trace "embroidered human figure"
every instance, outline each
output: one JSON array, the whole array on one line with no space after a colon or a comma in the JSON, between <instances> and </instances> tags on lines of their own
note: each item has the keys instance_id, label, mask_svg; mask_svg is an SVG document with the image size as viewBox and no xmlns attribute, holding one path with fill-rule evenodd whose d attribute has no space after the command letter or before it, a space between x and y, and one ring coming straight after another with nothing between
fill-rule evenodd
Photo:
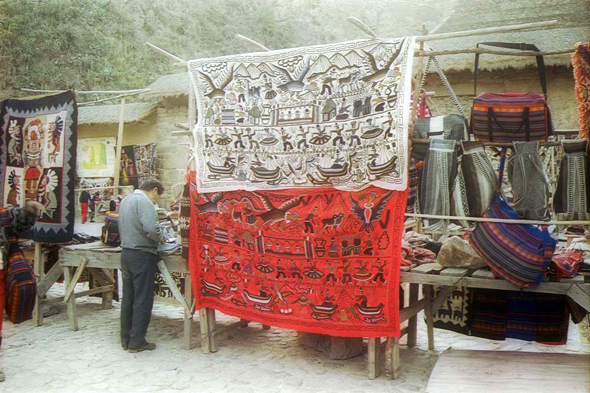
<instances>
[{"instance_id":1,"label":"embroidered human figure","mask_svg":"<svg viewBox=\"0 0 590 393\"><path fill-rule=\"evenodd\" d=\"M305 217L304 222L305 227L304 232L307 233L314 233L314 218L318 217L317 212L319 207L315 206L311 212Z\"/></svg>"},{"instance_id":2,"label":"embroidered human figure","mask_svg":"<svg viewBox=\"0 0 590 393\"><path fill-rule=\"evenodd\" d=\"M244 131L240 128L239 130L237 127L234 127L233 130L234 131L231 135L235 137L236 139L234 142L234 147L237 148L245 148L245 147L242 140L243 132Z\"/></svg>"},{"instance_id":3,"label":"embroidered human figure","mask_svg":"<svg viewBox=\"0 0 590 393\"><path fill-rule=\"evenodd\" d=\"M277 268L277 273L275 279L284 278L286 279L287 278L283 268L282 268L280 259L278 259L277 261L276 270Z\"/></svg>"},{"instance_id":4,"label":"embroidered human figure","mask_svg":"<svg viewBox=\"0 0 590 393\"><path fill-rule=\"evenodd\" d=\"M235 261L232 263L231 270L234 270L241 271L241 261L243 258L240 254L240 253L236 251L236 254Z\"/></svg>"},{"instance_id":5,"label":"embroidered human figure","mask_svg":"<svg viewBox=\"0 0 590 393\"><path fill-rule=\"evenodd\" d=\"M246 129L246 137L248 141L248 148L251 150L255 149L253 148L259 149L260 147L259 141L255 139L256 132L254 131L249 127L247 128Z\"/></svg>"},{"instance_id":6,"label":"embroidered human figure","mask_svg":"<svg viewBox=\"0 0 590 393\"><path fill-rule=\"evenodd\" d=\"M342 125L339 129L338 125L335 125L336 128L330 131L330 132L335 134L336 136L333 140L333 146L336 146L337 142L340 145L345 145L344 138L343 140L342 132L344 131L344 127Z\"/></svg>"},{"instance_id":7,"label":"embroidered human figure","mask_svg":"<svg viewBox=\"0 0 590 393\"><path fill-rule=\"evenodd\" d=\"M302 149L302 144L304 148L309 148L307 141L307 136L308 132L301 126L299 126L299 128L295 136L298 140L297 145L297 149Z\"/></svg>"},{"instance_id":8,"label":"embroidered human figure","mask_svg":"<svg viewBox=\"0 0 590 393\"><path fill-rule=\"evenodd\" d=\"M352 282L352 276L349 272L349 268L351 263L350 260L346 259L347 260L344 260L342 268L343 274L342 279L342 283L345 284Z\"/></svg>"},{"instance_id":9,"label":"embroidered human figure","mask_svg":"<svg viewBox=\"0 0 590 393\"><path fill-rule=\"evenodd\" d=\"M251 254L248 254L248 256L247 263L243 266L243 270L244 274L254 274L253 269L252 263L252 259Z\"/></svg>"},{"instance_id":10,"label":"embroidered human figure","mask_svg":"<svg viewBox=\"0 0 590 393\"><path fill-rule=\"evenodd\" d=\"M280 130L281 134L281 138L283 143L283 147L284 151L288 151L293 149L293 146L291 142L290 143L291 137L292 136L288 134L282 126Z\"/></svg>"},{"instance_id":11,"label":"embroidered human figure","mask_svg":"<svg viewBox=\"0 0 590 393\"><path fill-rule=\"evenodd\" d=\"M331 280L331 281L336 282L338 281L336 275L335 276L336 263L332 264L330 261L327 261L327 265L326 269L330 272L329 273L326 278L326 283Z\"/></svg>"},{"instance_id":12,"label":"embroidered human figure","mask_svg":"<svg viewBox=\"0 0 590 393\"><path fill-rule=\"evenodd\" d=\"M291 262L290 272L291 270L291 277L294 278L302 279L303 278L301 274L300 269L297 267L296 262L297 261L293 260Z\"/></svg>"},{"instance_id":13,"label":"embroidered human figure","mask_svg":"<svg viewBox=\"0 0 590 393\"><path fill-rule=\"evenodd\" d=\"M372 281L374 282L378 282L376 281L379 280L383 283L385 282L384 275L384 267L386 264L385 262L378 258L377 261L376 270L377 268L377 273L374 277Z\"/></svg>"}]
</instances>

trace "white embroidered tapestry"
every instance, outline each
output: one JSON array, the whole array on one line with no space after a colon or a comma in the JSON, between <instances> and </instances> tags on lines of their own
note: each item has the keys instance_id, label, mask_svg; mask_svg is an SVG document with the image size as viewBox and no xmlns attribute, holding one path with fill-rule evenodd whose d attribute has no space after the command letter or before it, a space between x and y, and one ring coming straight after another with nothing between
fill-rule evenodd
<instances>
[{"instance_id":1,"label":"white embroidered tapestry","mask_svg":"<svg viewBox=\"0 0 590 393\"><path fill-rule=\"evenodd\" d=\"M343 190L360 190L372 184L389 190L404 190L407 186L407 130L410 108L411 81L414 38L385 40L368 40L189 61L189 71L197 100L199 119L194 131L196 141L197 187L200 192L243 190L267 190L291 188L332 187Z\"/></svg>"}]
</instances>

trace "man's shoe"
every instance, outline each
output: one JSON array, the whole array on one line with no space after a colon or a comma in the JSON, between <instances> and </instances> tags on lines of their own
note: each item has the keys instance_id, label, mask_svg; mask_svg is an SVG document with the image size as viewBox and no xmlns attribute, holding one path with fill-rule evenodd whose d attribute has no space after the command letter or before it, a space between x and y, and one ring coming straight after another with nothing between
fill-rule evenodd
<instances>
[{"instance_id":1,"label":"man's shoe","mask_svg":"<svg viewBox=\"0 0 590 393\"><path fill-rule=\"evenodd\" d=\"M4 382L6 378L5 374L1 371L0 372L0 382Z\"/></svg>"},{"instance_id":2,"label":"man's shoe","mask_svg":"<svg viewBox=\"0 0 590 393\"><path fill-rule=\"evenodd\" d=\"M148 350L150 351L155 349L156 348L156 344L154 343L150 343L146 342L141 346L140 347L135 349L129 348L128 351L130 353L135 353L144 351Z\"/></svg>"},{"instance_id":3,"label":"man's shoe","mask_svg":"<svg viewBox=\"0 0 590 393\"><path fill-rule=\"evenodd\" d=\"M128 349L129 343L127 342L123 342L121 343L123 350L127 351Z\"/></svg>"}]
</instances>

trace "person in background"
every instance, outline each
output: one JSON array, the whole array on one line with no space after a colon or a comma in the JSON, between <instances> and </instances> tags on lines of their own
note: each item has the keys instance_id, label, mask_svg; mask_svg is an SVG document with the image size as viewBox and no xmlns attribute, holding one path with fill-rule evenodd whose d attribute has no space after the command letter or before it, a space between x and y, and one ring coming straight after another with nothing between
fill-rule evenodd
<instances>
[{"instance_id":1,"label":"person in background","mask_svg":"<svg viewBox=\"0 0 590 393\"><path fill-rule=\"evenodd\" d=\"M11 254L11 244L8 239L30 229L34 224L39 212L43 209L43 205L35 201L26 201L25 208L11 207L0 208L0 244L1 248L0 259L0 345L2 341L1 331L2 329L2 317L4 313L6 290L4 270ZM5 374L0 370L0 382L5 381Z\"/></svg>"},{"instance_id":2,"label":"person in background","mask_svg":"<svg viewBox=\"0 0 590 393\"><path fill-rule=\"evenodd\" d=\"M91 197L88 204L89 210L89 218L91 223L95 222L96 210L96 206L97 202L100 202L101 198L100 200L99 192L95 192Z\"/></svg>"},{"instance_id":3,"label":"person in background","mask_svg":"<svg viewBox=\"0 0 590 393\"><path fill-rule=\"evenodd\" d=\"M165 240L159 225L155 205L165 189L158 180L148 179L132 194L123 199L119 212L119 226L122 250L121 259L121 266L123 286L123 296L121 306L121 341L123 349L132 353L156 349L156 344L147 342L146 337L148 326L150 322L154 296L154 286L156 265L158 261L157 254L157 246Z\"/></svg>"},{"instance_id":4,"label":"person in background","mask_svg":"<svg viewBox=\"0 0 590 393\"><path fill-rule=\"evenodd\" d=\"M81 208L81 212L82 216L81 220L82 224L86 223L88 214L89 203L91 199L91 196L89 192L85 190L83 190L80 195L79 200Z\"/></svg>"}]
</instances>

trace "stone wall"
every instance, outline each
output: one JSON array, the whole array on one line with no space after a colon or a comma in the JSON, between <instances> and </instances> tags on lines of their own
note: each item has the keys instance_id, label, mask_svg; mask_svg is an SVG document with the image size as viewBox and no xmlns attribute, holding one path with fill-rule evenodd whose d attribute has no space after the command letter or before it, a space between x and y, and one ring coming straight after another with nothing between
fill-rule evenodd
<instances>
[{"instance_id":1,"label":"stone wall","mask_svg":"<svg viewBox=\"0 0 590 393\"><path fill-rule=\"evenodd\" d=\"M574 81L571 67L559 66L547 67L547 79L548 101L552 116L555 129L578 129L578 117L574 92ZM479 71L477 94L485 92L504 93L512 92L517 93L542 93L538 73L535 67L517 70L510 69L491 71ZM458 97L468 117L471 109L473 96L473 74L470 70L445 74ZM432 99L435 105L430 108L437 114L443 114L458 113L450 99L446 90L437 74L429 74L426 80L425 91L434 91L435 95Z\"/></svg>"},{"instance_id":2,"label":"stone wall","mask_svg":"<svg viewBox=\"0 0 590 393\"><path fill-rule=\"evenodd\" d=\"M159 203L160 207L168 208L170 203L175 197L172 191L172 186L179 183L184 182L189 154L188 142L186 137L172 135L172 131L178 131L174 124L176 123L187 124L187 99L185 96L184 99L164 98L161 105L157 110L157 160L158 164L159 178L165 187L165 191ZM178 189L183 190L180 186Z\"/></svg>"}]
</instances>

